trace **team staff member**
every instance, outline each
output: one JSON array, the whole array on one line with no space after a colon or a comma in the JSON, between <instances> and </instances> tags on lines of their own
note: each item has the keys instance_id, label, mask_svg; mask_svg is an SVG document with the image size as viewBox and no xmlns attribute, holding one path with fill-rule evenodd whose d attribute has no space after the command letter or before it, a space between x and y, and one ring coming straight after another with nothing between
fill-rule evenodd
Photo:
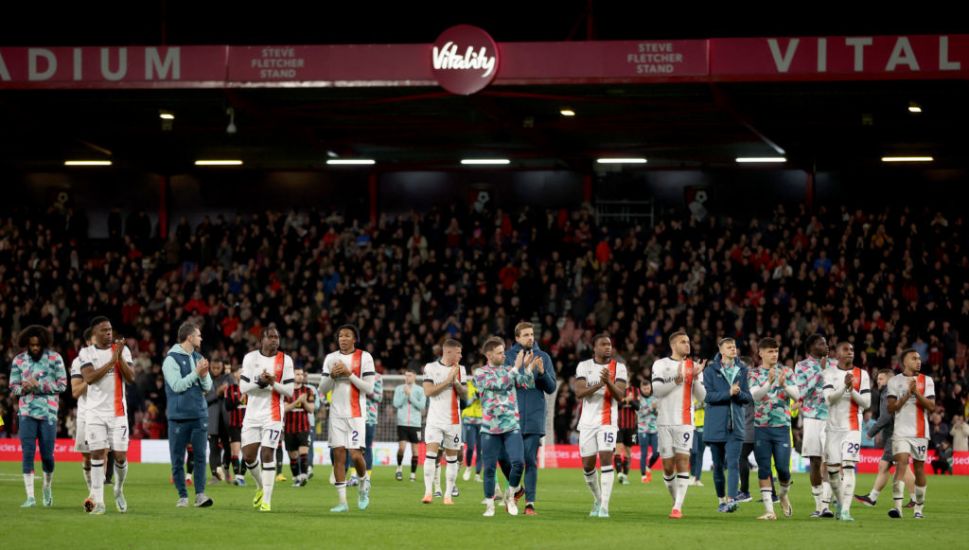
<instances>
[{"instance_id":1,"label":"team staff member","mask_svg":"<svg viewBox=\"0 0 969 550\"><path fill-rule=\"evenodd\" d=\"M525 468L524 483L526 505L524 511L525 515L536 515L535 506L537 495L538 461L538 449L545 434L546 418L546 394L551 395L556 392L556 378L551 357L537 345L534 335L534 326L527 322L519 322L515 328L515 343L505 354L505 364L513 365L520 351L525 351L523 363L530 366L536 357L541 360L536 363L533 380L525 384L516 384L517 398L524 449Z\"/></svg>"}]
</instances>

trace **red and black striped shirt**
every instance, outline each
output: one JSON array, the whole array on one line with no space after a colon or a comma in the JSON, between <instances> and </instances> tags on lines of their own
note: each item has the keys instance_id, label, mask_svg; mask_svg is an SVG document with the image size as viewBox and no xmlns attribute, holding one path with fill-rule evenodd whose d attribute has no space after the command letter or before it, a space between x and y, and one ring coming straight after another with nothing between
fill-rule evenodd
<instances>
[{"instance_id":1,"label":"red and black striped shirt","mask_svg":"<svg viewBox=\"0 0 969 550\"><path fill-rule=\"evenodd\" d=\"M285 433L301 433L310 431L310 417L308 412L304 409L302 404L285 413ZM294 388L293 396L285 398L286 405L292 403L306 393L308 402L313 402L314 394L308 386L304 385L298 388Z\"/></svg>"},{"instance_id":2,"label":"red and black striped shirt","mask_svg":"<svg viewBox=\"0 0 969 550\"><path fill-rule=\"evenodd\" d=\"M241 391L239 385L235 384L231 384L226 387L224 399L224 405L229 415L229 427L234 428L241 428L243 424L246 408L246 397Z\"/></svg>"},{"instance_id":3,"label":"red and black striped shirt","mask_svg":"<svg viewBox=\"0 0 969 550\"><path fill-rule=\"evenodd\" d=\"M636 430L638 425L637 412L639 401L640 392L638 388L631 386L626 389L625 397L632 397L631 403L626 403L620 400L619 407L619 418L618 425L619 429L629 429Z\"/></svg>"}]
</instances>

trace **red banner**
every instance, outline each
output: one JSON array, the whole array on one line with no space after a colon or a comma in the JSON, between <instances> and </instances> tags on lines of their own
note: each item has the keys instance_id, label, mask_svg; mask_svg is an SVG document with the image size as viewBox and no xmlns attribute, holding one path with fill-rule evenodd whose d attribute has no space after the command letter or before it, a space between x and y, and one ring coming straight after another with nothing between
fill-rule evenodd
<instances>
[{"instance_id":1,"label":"red banner","mask_svg":"<svg viewBox=\"0 0 969 550\"><path fill-rule=\"evenodd\" d=\"M55 448L54 452L55 462L59 461L66 462L81 462L83 459L82 454L74 452L74 439L57 439L55 442ZM22 460L22 449L20 440L12 438L0 439L0 461L16 461L18 462ZM131 440L129 443L128 455L128 460L134 463L141 463L141 440ZM39 449L35 452L35 460L38 464L41 459Z\"/></svg>"},{"instance_id":2,"label":"red banner","mask_svg":"<svg viewBox=\"0 0 969 550\"><path fill-rule=\"evenodd\" d=\"M966 78L969 67L969 35L950 35L920 36L874 36L714 39L709 41L711 56L710 78L715 81L806 80L828 81L832 80L937 79Z\"/></svg>"},{"instance_id":3,"label":"red banner","mask_svg":"<svg viewBox=\"0 0 969 550\"><path fill-rule=\"evenodd\" d=\"M53 48L33 47L0 48L0 88L164 88L225 87L228 46L130 46L126 47L58 47Z\"/></svg>"},{"instance_id":4,"label":"red banner","mask_svg":"<svg viewBox=\"0 0 969 550\"><path fill-rule=\"evenodd\" d=\"M402 45L391 45L289 46L242 46L229 48L225 86L250 86L295 87L311 86L323 87L338 86L435 86L436 82L431 72L431 45Z\"/></svg>"},{"instance_id":5,"label":"red banner","mask_svg":"<svg viewBox=\"0 0 969 550\"><path fill-rule=\"evenodd\" d=\"M508 85L551 84L588 84L626 82L652 82L704 80L709 72L706 40L680 40L658 41L631 41L507 43L500 44L502 63L495 83Z\"/></svg>"},{"instance_id":6,"label":"red banner","mask_svg":"<svg viewBox=\"0 0 969 550\"><path fill-rule=\"evenodd\" d=\"M500 56L494 85L513 85L747 81L816 81L907 79L966 79L969 75L969 35L868 36L564 42L514 42L497 44ZM0 89L63 88L178 88L267 87L438 86L432 71L433 44L373 44L369 45L167 46L88 47L0 47ZM453 63L474 63L472 54L466 53Z\"/></svg>"},{"instance_id":7,"label":"red banner","mask_svg":"<svg viewBox=\"0 0 969 550\"><path fill-rule=\"evenodd\" d=\"M578 468L582 466L578 445L548 445L544 447L544 463L546 468ZM866 448L861 450L861 460L858 465L858 471L862 473L878 473L878 463L883 453L881 449L874 449ZM954 453L953 464L953 472L957 475L969 475L969 452ZM792 470L796 472L806 472L806 460L801 460L796 454L792 459ZM629 469L638 471L639 465L639 447L635 446L633 451ZM936 457L935 452L930 450L926 463L926 471L932 473L931 463ZM662 469L661 461L657 461L652 468L654 471ZM704 463L709 467L709 459Z\"/></svg>"},{"instance_id":8,"label":"red banner","mask_svg":"<svg viewBox=\"0 0 969 550\"><path fill-rule=\"evenodd\" d=\"M544 468L581 468L581 459L578 445L547 445L541 448L543 453L540 462ZM142 444L150 448L148 453L150 457L144 458L151 463L168 462L168 449L166 440L131 440L129 444L128 457L132 463L142 463ZM81 454L73 452L74 441L70 439L57 439L55 445L55 461L78 462L82 460ZM877 473L878 463L882 455L882 450L866 448L861 450L861 460L858 465L858 472L863 473ZM0 461L14 461L18 462L22 460L22 449L19 439L0 439ZM953 471L955 475L969 475L969 452L956 452L953 459ZM806 472L807 460L802 459L795 454L792 458L792 471L797 472ZM637 471L639 467L639 446L634 446L630 468ZM926 464L926 471L932 473L931 462L935 460L936 454L930 449ZM420 443L419 458L422 463L425 452L424 444ZM663 469L660 460L653 465L654 472ZM708 470L710 463L709 455L705 461ZM36 456L36 462L40 461L39 451Z\"/></svg>"}]
</instances>

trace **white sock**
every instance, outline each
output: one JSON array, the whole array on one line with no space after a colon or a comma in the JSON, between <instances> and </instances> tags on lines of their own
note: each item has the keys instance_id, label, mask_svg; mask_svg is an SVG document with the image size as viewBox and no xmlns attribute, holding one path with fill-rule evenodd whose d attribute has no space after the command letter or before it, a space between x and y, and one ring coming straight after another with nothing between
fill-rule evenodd
<instances>
[{"instance_id":1,"label":"white sock","mask_svg":"<svg viewBox=\"0 0 969 550\"><path fill-rule=\"evenodd\" d=\"M114 465L115 478L114 485L114 489L115 493L121 493L123 489L124 484L128 470L128 465L127 461L120 463L116 461Z\"/></svg>"},{"instance_id":2,"label":"white sock","mask_svg":"<svg viewBox=\"0 0 969 550\"><path fill-rule=\"evenodd\" d=\"M82 470L85 481L90 494L91 486L91 471L90 467L83 467L82 465Z\"/></svg>"},{"instance_id":3,"label":"white sock","mask_svg":"<svg viewBox=\"0 0 969 550\"><path fill-rule=\"evenodd\" d=\"M894 508L900 512L901 511L904 497L904 493L905 485L904 481L894 481L893 484L893 502Z\"/></svg>"},{"instance_id":4,"label":"white sock","mask_svg":"<svg viewBox=\"0 0 969 550\"><path fill-rule=\"evenodd\" d=\"M34 498L35 496L34 481L35 473L29 473L27 474L23 474L23 479L27 498Z\"/></svg>"},{"instance_id":5,"label":"white sock","mask_svg":"<svg viewBox=\"0 0 969 550\"><path fill-rule=\"evenodd\" d=\"M346 482L337 482L335 486L337 491L339 504L347 504L346 493Z\"/></svg>"},{"instance_id":6,"label":"white sock","mask_svg":"<svg viewBox=\"0 0 969 550\"><path fill-rule=\"evenodd\" d=\"M257 461L251 464L247 462L246 464L246 468L253 478L258 489L263 489L262 477L259 470L259 462Z\"/></svg>"},{"instance_id":7,"label":"white sock","mask_svg":"<svg viewBox=\"0 0 969 550\"><path fill-rule=\"evenodd\" d=\"M681 510L690 483L689 480L689 475L686 473L677 474L676 485L676 494L673 509Z\"/></svg>"},{"instance_id":8,"label":"white sock","mask_svg":"<svg viewBox=\"0 0 969 550\"><path fill-rule=\"evenodd\" d=\"M666 476L664 473L664 483L673 501L675 501L676 495L676 483L675 485L676 475L670 476Z\"/></svg>"},{"instance_id":9,"label":"white sock","mask_svg":"<svg viewBox=\"0 0 969 550\"><path fill-rule=\"evenodd\" d=\"M103 504L103 491L105 479L105 465L103 460L92 460L91 463L92 468L91 473L92 478L91 489L91 496L96 504Z\"/></svg>"},{"instance_id":10,"label":"white sock","mask_svg":"<svg viewBox=\"0 0 969 550\"><path fill-rule=\"evenodd\" d=\"M778 497L782 498L788 495L790 487L790 481L786 484L780 481L778 492Z\"/></svg>"},{"instance_id":11,"label":"white sock","mask_svg":"<svg viewBox=\"0 0 969 550\"><path fill-rule=\"evenodd\" d=\"M828 469L829 488L827 489L825 507L830 510L833 497L838 499L840 502L841 488L841 470L833 470Z\"/></svg>"},{"instance_id":12,"label":"white sock","mask_svg":"<svg viewBox=\"0 0 969 550\"><path fill-rule=\"evenodd\" d=\"M425 494L429 495L433 494L435 474L436 474L436 469L437 455L426 454L423 466L425 489Z\"/></svg>"},{"instance_id":13,"label":"white sock","mask_svg":"<svg viewBox=\"0 0 969 550\"><path fill-rule=\"evenodd\" d=\"M276 464L274 463L263 463L262 468L261 477L263 494L262 501L268 505L271 505L271 501L276 475Z\"/></svg>"},{"instance_id":14,"label":"white sock","mask_svg":"<svg viewBox=\"0 0 969 550\"><path fill-rule=\"evenodd\" d=\"M762 497L762 501L764 505L766 512L770 514L774 514L774 511L772 495L772 491L770 487L762 487L760 490Z\"/></svg>"},{"instance_id":15,"label":"white sock","mask_svg":"<svg viewBox=\"0 0 969 550\"><path fill-rule=\"evenodd\" d=\"M845 465L842 469L843 475L841 491L842 496L840 500L842 509L844 511L850 511L850 507L853 500L856 481L856 475L855 466L853 465Z\"/></svg>"},{"instance_id":16,"label":"white sock","mask_svg":"<svg viewBox=\"0 0 969 550\"><path fill-rule=\"evenodd\" d=\"M46 490L50 489L52 485L53 472L47 473L49 472L43 472L43 488Z\"/></svg>"},{"instance_id":17,"label":"white sock","mask_svg":"<svg viewBox=\"0 0 969 550\"><path fill-rule=\"evenodd\" d=\"M460 466L457 457L448 457L447 462L445 480L446 478L445 491L444 496L450 498L457 478Z\"/></svg>"},{"instance_id":18,"label":"white sock","mask_svg":"<svg viewBox=\"0 0 969 550\"><path fill-rule=\"evenodd\" d=\"M612 466L608 466L601 469L601 506L607 510L608 510L611 495L615 478L615 472Z\"/></svg>"},{"instance_id":19,"label":"white sock","mask_svg":"<svg viewBox=\"0 0 969 550\"><path fill-rule=\"evenodd\" d=\"M877 499L880 493L880 491L876 490L874 488L869 492L868 497L872 502L877 501Z\"/></svg>"},{"instance_id":20,"label":"white sock","mask_svg":"<svg viewBox=\"0 0 969 550\"><path fill-rule=\"evenodd\" d=\"M812 485L812 495L815 501L816 508L816 512L820 512L823 511L823 485Z\"/></svg>"},{"instance_id":21,"label":"white sock","mask_svg":"<svg viewBox=\"0 0 969 550\"><path fill-rule=\"evenodd\" d=\"M435 460L434 462L433 483L434 493L441 492L441 468L439 460Z\"/></svg>"},{"instance_id":22,"label":"white sock","mask_svg":"<svg viewBox=\"0 0 969 550\"><path fill-rule=\"evenodd\" d=\"M587 485L592 493L596 503L601 503L601 493L599 480L596 469L591 471L584 471L585 480Z\"/></svg>"},{"instance_id":23,"label":"white sock","mask_svg":"<svg viewBox=\"0 0 969 550\"><path fill-rule=\"evenodd\" d=\"M829 476L829 481L822 481L822 504L824 509L829 509L832 501L833 493L832 487Z\"/></svg>"},{"instance_id":24,"label":"white sock","mask_svg":"<svg viewBox=\"0 0 969 550\"><path fill-rule=\"evenodd\" d=\"M927 486L915 486L915 503L916 501L915 512L918 513L922 513L924 505L925 497Z\"/></svg>"}]
</instances>

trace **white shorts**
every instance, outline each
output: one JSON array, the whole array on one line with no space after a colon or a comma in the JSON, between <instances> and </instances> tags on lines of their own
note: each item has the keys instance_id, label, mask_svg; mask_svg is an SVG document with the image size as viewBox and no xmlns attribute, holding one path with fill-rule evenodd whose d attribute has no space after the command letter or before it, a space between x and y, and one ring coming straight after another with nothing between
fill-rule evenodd
<instances>
[{"instance_id":1,"label":"white shorts","mask_svg":"<svg viewBox=\"0 0 969 550\"><path fill-rule=\"evenodd\" d=\"M273 449L277 448L283 429L283 422L273 422L262 425L246 425L244 422L241 432L241 446L244 447L254 444L260 444L260 446Z\"/></svg>"},{"instance_id":2,"label":"white shorts","mask_svg":"<svg viewBox=\"0 0 969 550\"><path fill-rule=\"evenodd\" d=\"M104 449L109 449L120 452L127 452L129 441L128 421L127 416L120 416L102 417L95 415L89 415L86 420L84 434L89 451L96 451Z\"/></svg>"},{"instance_id":3,"label":"white shorts","mask_svg":"<svg viewBox=\"0 0 969 550\"><path fill-rule=\"evenodd\" d=\"M695 428L689 425L680 425L676 426L658 426L658 441L660 457L663 459L673 458L675 454L688 455L692 452L693 440Z\"/></svg>"},{"instance_id":4,"label":"white shorts","mask_svg":"<svg viewBox=\"0 0 969 550\"><path fill-rule=\"evenodd\" d=\"M579 432L580 437L579 446L580 456L585 457L594 456L601 452L614 452L616 447L618 430L617 426L599 426L594 428L580 429Z\"/></svg>"},{"instance_id":5,"label":"white shorts","mask_svg":"<svg viewBox=\"0 0 969 550\"><path fill-rule=\"evenodd\" d=\"M803 422L803 431L801 456L806 457L816 457L821 458L825 456L826 431L827 421L804 417Z\"/></svg>"},{"instance_id":6,"label":"white shorts","mask_svg":"<svg viewBox=\"0 0 969 550\"><path fill-rule=\"evenodd\" d=\"M892 441L892 452L894 456L902 453L908 453L914 461L924 462L926 459L928 443L926 438L907 438L894 435Z\"/></svg>"},{"instance_id":7,"label":"white shorts","mask_svg":"<svg viewBox=\"0 0 969 550\"><path fill-rule=\"evenodd\" d=\"M825 460L827 464L841 464L845 462L860 462L861 435L859 431L845 431L827 430L826 434L825 453Z\"/></svg>"},{"instance_id":8,"label":"white shorts","mask_svg":"<svg viewBox=\"0 0 969 550\"><path fill-rule=\"evenodd\" d=\"M90 453L86 438L86 421L83 414L78 414L76 419L75 432L76 430L74 451L80 453Z\"/></svg>"},{"instance_id":9,"label":"white shorts","mask_svg":"<svg viewBox=\"0 0 969 550\"><path fill-rule=\"evenodd\" d=\"M361 449L365 447L366 427L365 418L339 418L329 417L328 440L330 448Z\"/></svg>"},{"instance_id":10,"label":"white shorts","mask_svg":"<svg viewBox=\"0 0 969 550\"><path fill-rule=\"evenodd\" d=\"M445 426L438 426L428 425L425 427L424 440L426 444L438 444L449 450L462 450L462 430L460 424Z\"/></svg>"}]
</instances>

